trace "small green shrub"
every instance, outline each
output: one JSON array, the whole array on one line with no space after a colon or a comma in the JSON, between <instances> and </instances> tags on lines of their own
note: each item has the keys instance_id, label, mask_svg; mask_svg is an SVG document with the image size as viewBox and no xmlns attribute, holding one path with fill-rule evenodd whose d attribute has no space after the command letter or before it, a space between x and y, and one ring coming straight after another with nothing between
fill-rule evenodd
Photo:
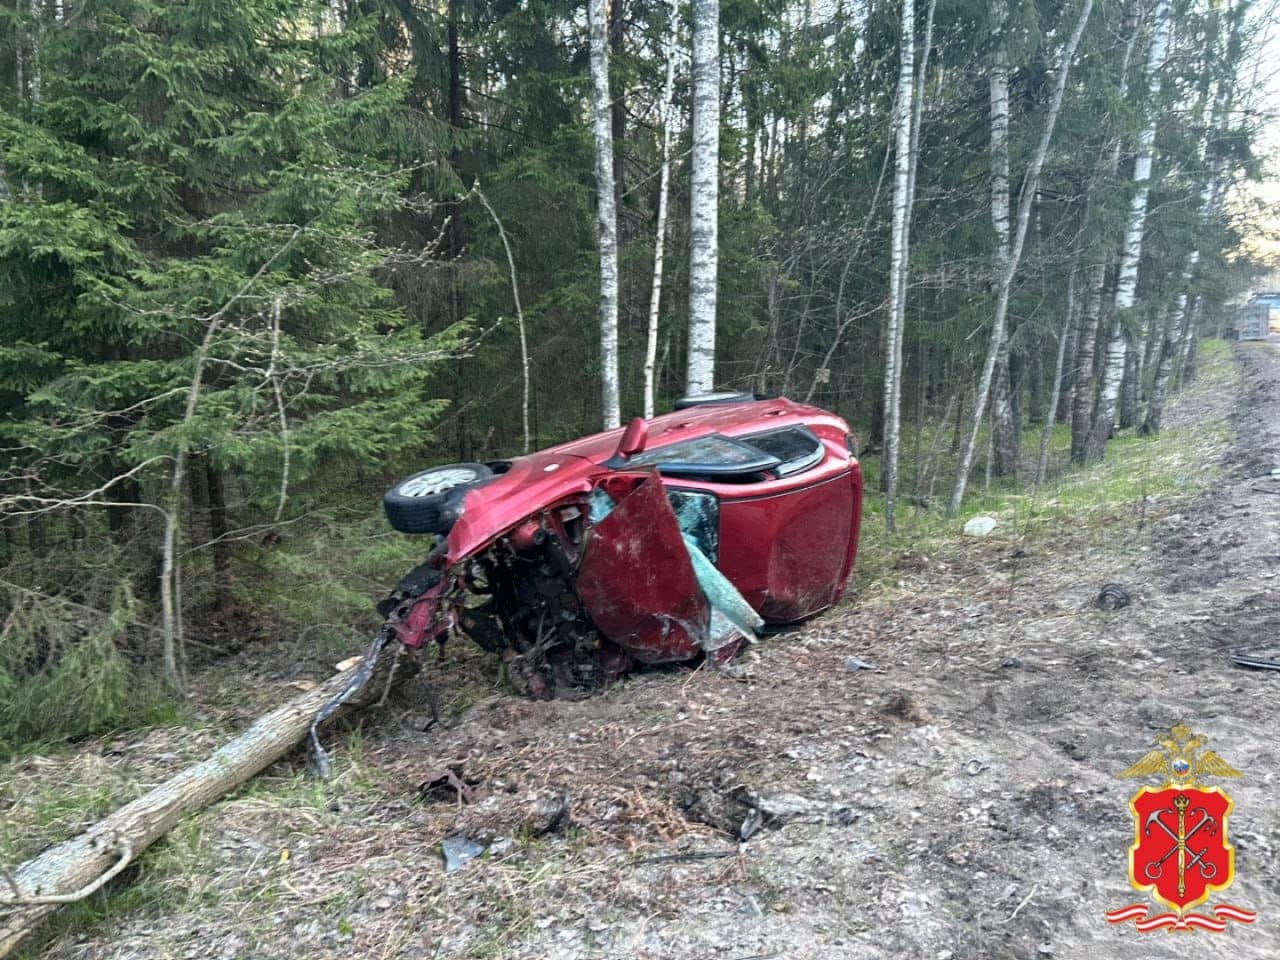
<instances>
[{"instance_id":1,"label":"small green shrub","mask_svg":"<svg viewBox=\"0 0 1280 960\"><path fill-rule=\"evenodd\" d=\"M0 756L8 756L32 745L63 741L160 718L171 706L155 674L132 664L124 652L127 630L134 617L135 602L126 589L121 588L111 611L96 619L83 608L13 590L0 594L6 608L0 635Z\"/></svg>"}]
</instances>

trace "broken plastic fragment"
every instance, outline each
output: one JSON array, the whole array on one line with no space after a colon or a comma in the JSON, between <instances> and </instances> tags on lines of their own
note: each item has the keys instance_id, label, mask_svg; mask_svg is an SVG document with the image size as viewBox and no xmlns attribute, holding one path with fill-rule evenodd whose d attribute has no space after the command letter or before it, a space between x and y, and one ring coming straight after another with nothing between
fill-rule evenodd
<instances>
[{"instance_id":1,"label":"broken plastic fragment","mask_svg":"<svg viewBox=\"0 0 1280 960\"><path fill-rule=\"evenodd\" d=\"M449 873L458 870L468 862L483 854L487 847L463 835L452 835L445 838L442 842L442 852L445 864L445 872Z\"/></svg>"}]
</instances>

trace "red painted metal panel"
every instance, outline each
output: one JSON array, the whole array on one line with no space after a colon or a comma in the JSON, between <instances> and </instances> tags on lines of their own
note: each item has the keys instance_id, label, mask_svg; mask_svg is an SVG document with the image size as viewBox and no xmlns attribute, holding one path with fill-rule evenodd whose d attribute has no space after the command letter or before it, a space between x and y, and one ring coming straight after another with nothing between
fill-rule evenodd
<instances>
[{"instance_id":1,"label":"red painted metal panel","mask_svg":"<svg viewBox=\"0 0 1280 960\"><path fill-rule=\"evenodd\" d=\"M852 562L860 516L860 470L855 476L846 462L835 476L820 468L814 472L827 478L784 493L752 498L722 499L720 568L767 621L783 623L802 619L832 605L841 594Z\"/></svg>"},{"instance_id":2,"label":"red painted metal panel","mask_svg":"<svg viewBox=\"0 0 1280 960\"><path fill-rule=\"evenodd\" d=\"M628 474L610 476L608 493L618 502L611 513L588 532L577 582L578 592L592 618L607 639L621 647L637 661L652 663L687 660L698 654L709 623L710 609L700 588L661 479L653 472L642 475ZM624 478L632 489L626 493L622 488Z\"/></svg>"}]
</instances>

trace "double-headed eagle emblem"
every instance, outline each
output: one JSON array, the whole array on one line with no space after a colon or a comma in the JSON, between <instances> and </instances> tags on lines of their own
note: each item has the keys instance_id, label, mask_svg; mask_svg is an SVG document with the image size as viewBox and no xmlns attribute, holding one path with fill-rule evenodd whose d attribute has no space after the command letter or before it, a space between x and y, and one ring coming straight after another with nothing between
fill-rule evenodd
<instances>
[{"instance_id":1,"label":"double-headed eagle emblem","mask_svg":"<svg viewBox=\"0 0 1280 960\"><path fill-rule=\"evenodd\" d=\"M1157 749L1151 751L1119 775L1123 778L1137 778L1158 775L1166 777L1163 787L1188 788L1198 786L1199 778L1206 776L1238 778L1244 775L1224 760L1217 752L1211 750L1199 751L1209 740L1204 735L1192 732L1190 728L1180 723L1172 728L1168 734L1156 738Z\"/></svg>"}]
</instances>

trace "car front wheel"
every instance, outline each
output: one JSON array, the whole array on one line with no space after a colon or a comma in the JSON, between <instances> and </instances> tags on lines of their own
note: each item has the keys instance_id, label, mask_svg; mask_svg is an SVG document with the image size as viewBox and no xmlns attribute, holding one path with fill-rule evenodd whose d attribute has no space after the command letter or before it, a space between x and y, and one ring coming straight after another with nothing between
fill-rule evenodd
<instances>
[{"instance_id":1,"label":"car front wheel","mask_svg":"<svg viewBox=\"0 0 1280 960\"><path fill-rule=\"evenodd\" d=\"M447 534L461 514L462 501L467 492L492 478L493 472L488 466L476 463L457 463L425 470L400 481L384 494L384 508L389 522L396 531L414 534Z\"/></svg>"}]
</instances>

